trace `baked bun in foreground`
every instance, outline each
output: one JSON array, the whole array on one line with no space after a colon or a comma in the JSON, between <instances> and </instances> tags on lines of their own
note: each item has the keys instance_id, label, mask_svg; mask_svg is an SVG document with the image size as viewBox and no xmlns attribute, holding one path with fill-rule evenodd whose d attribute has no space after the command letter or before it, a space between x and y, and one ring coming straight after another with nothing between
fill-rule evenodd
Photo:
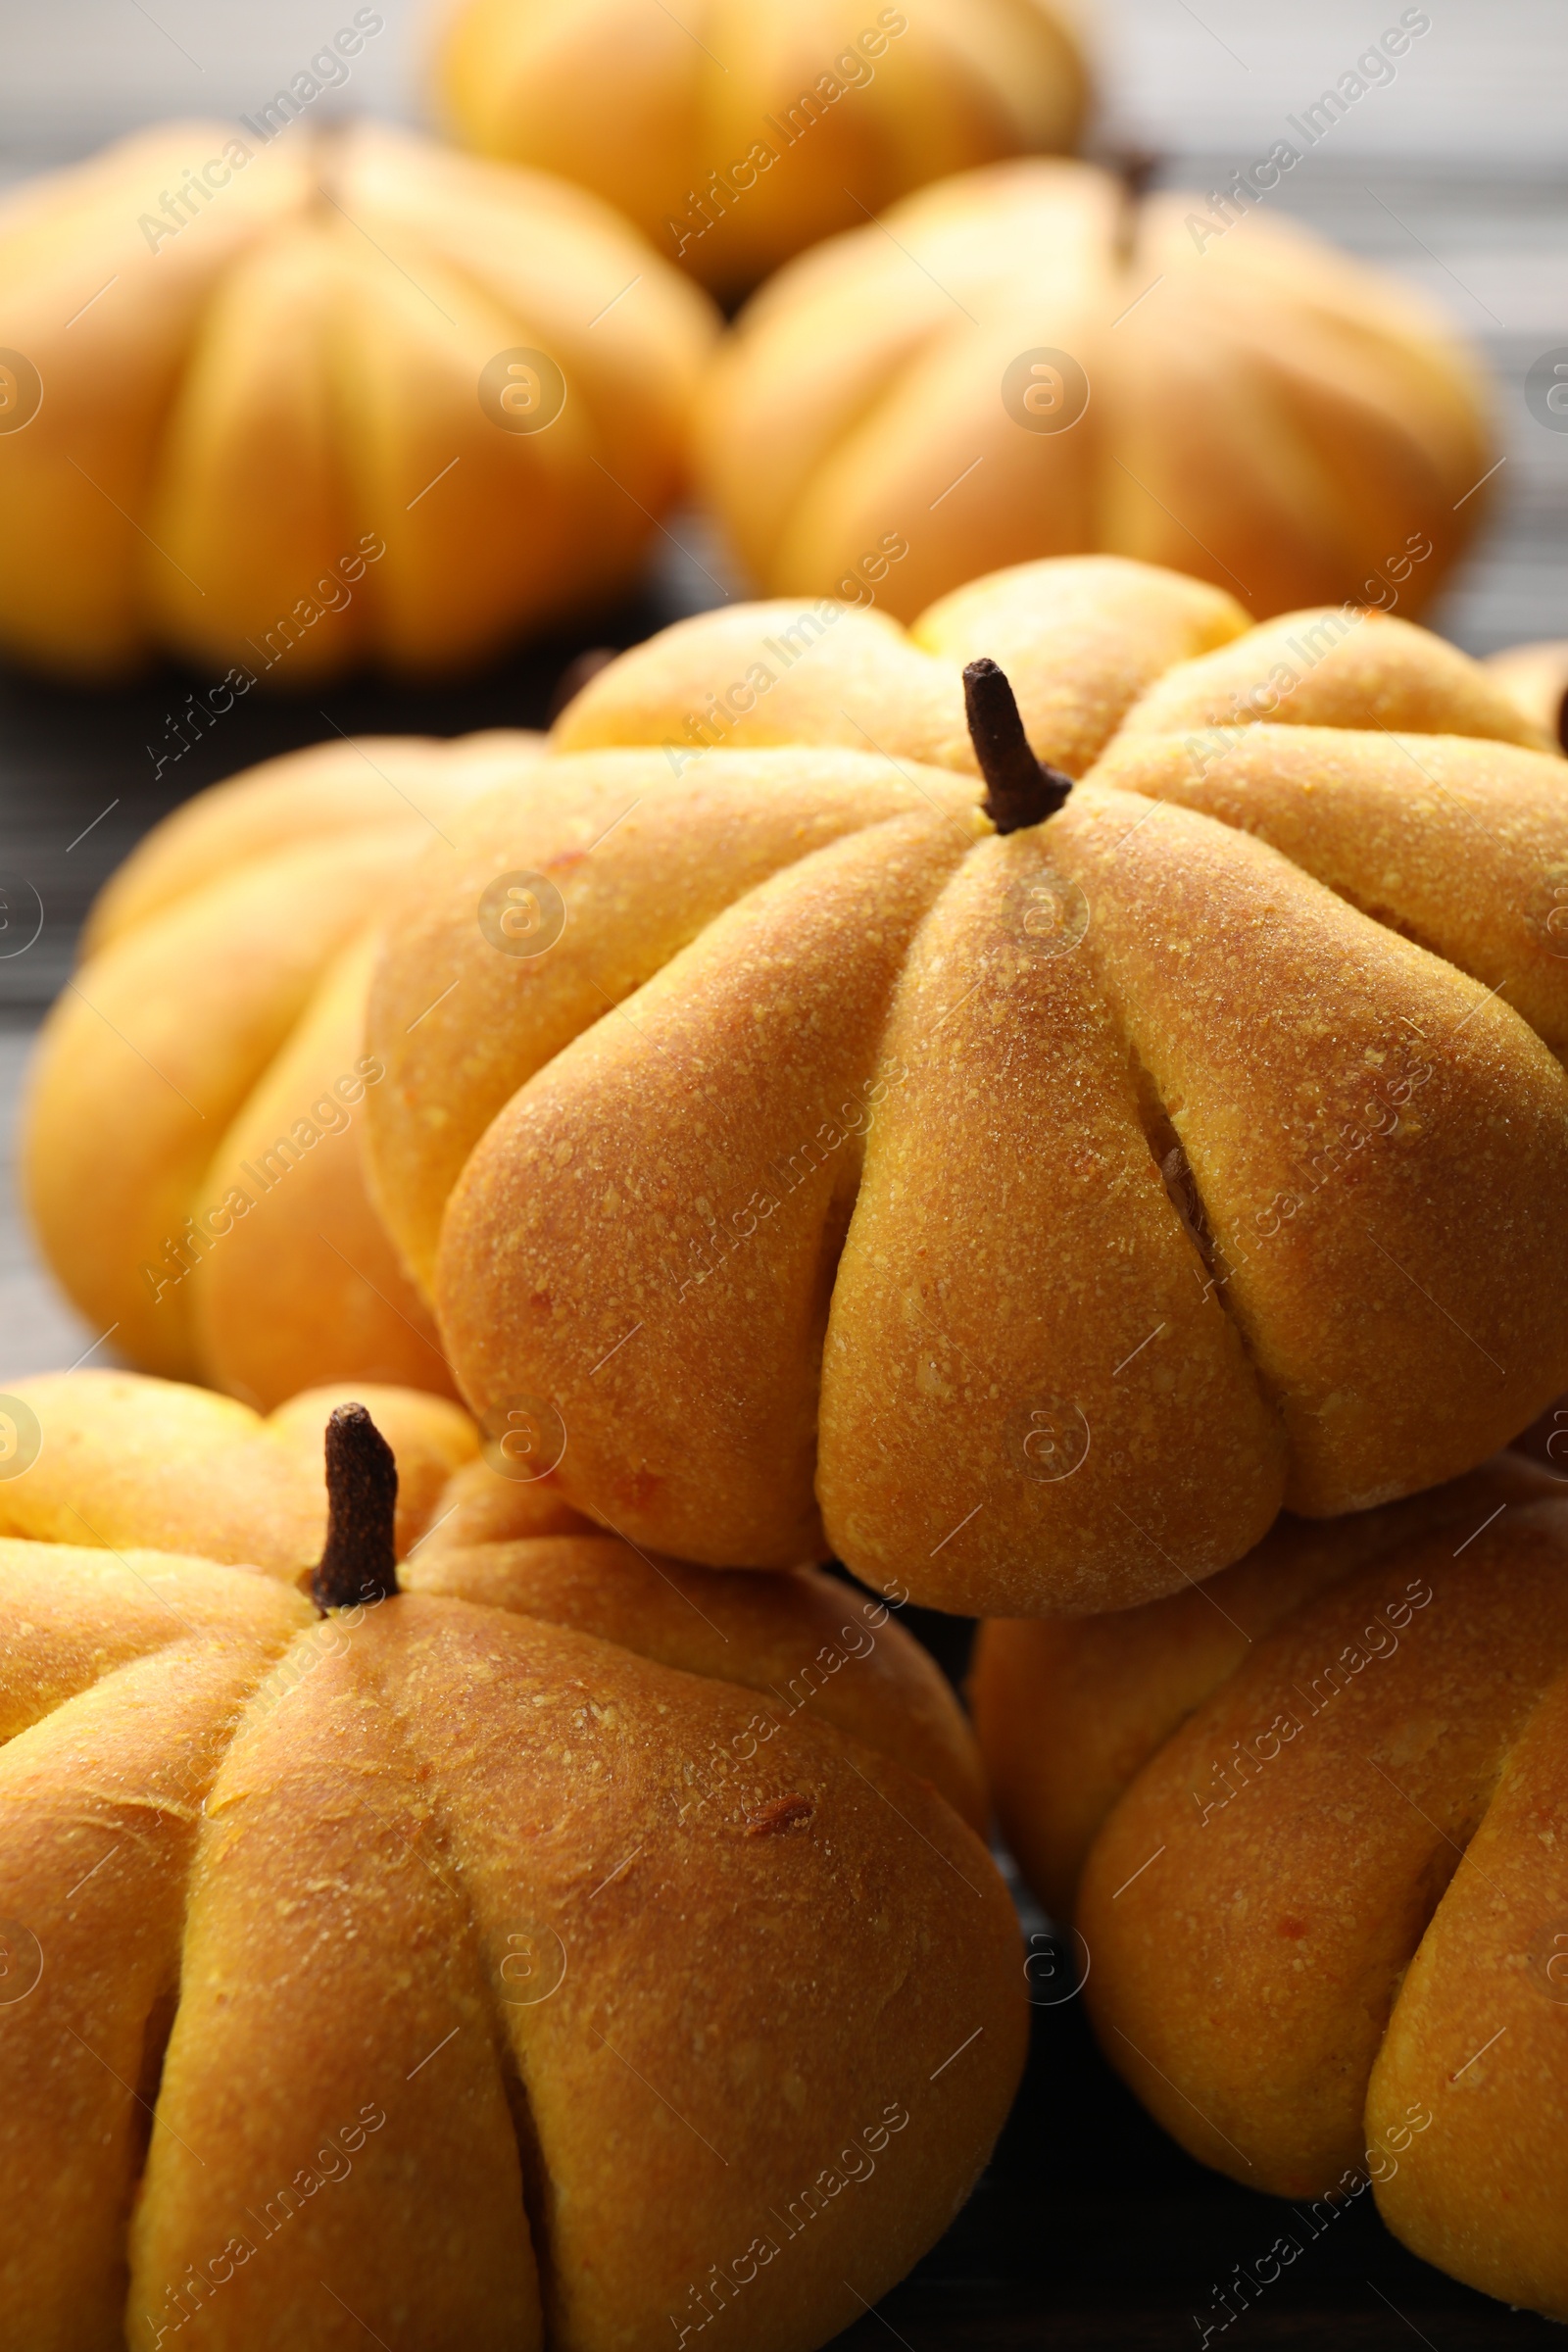
<instances>
[{"instance_id":1,"label":"baked bun in foreground","mask_svg":"<svg viewBox=\"0 0 1568 2352\"><path fill-rule=\"evenodd\" d=\"M1477 663L1401 619L1351 611L1294 615L1257 627L1218 590L1122 561L1025 564L948 598L909 632L847 605L733 607L678 625L600 670L557 722L557 756L503 786L412 868L388 926L369 999L368 1045L388 1072L367 1110L371 1189L472 1407L549 1419L571 1502L638 1544L711 1564L775 1566L835 1553L864 1581L947 1609L1022 1615L1126 1606L1215 1572L1256 1543L1281 1508L1333 1517L1443 1481L1504 1445L1568 1380L1568 968L1548 925L1568 860L1568 767ZM514 953L485 918L498 891L546 912Z\"/></svg>"},{"instance_id":2,"label":"baked bun in foreground","mask_svg":"<svg viewBox=\"0 0 1568 2352\"><path fill-rule=\"evenodd\" d=\"M1330 1527L1283 1521L1253 1554L1204 1586L1117 1616L1060 1624L997 1620L982 1629L972 1683L976 1721L1004 1833L1043 1902L1079 1932L1086 1999L1106 2057L1187 2150L1246 2184L1298 2202L1373 2192L1388 2226L1420 2256L1490 2294L1568 2319L1568 1488L1544 1466L1504 1454L1451 1486Z\"/></svg>"},{"instance_id":3,"label":"baked bun in foreground","mask_svg":"<svg viewBox=\"0 0 1568 2352\"><path fill-rule=\"evenodd\" d=\"M931 1782L881 1743L921 1754L922 1731L886 1701L914 1649L876 1608L835 1587L833 1614L860 1630L825 1690L789 1698L772 1684L828 1619L819 1578L675 1581L665 1615L604 1538L553 1538L532 1580L526 1542L451 1547L427 1570L394 1562L395 1458L360 1403L327 1422L331 1516L310 1588L185 1554L0 1538L0 1873L7 1890L0 2144L14 2190L0 2219L0 2276L15 2341L153 2349L170 2331L210 2352L338 2352L371 2334L437 2352L573 2345L587 2352L650 2351L689 2325L749 2352L809 2352L879 2297L938 2236L969 2191L1005 2115L1022 2063L1027 2014L1013 1910L981 1840ZM965 1737L952 1697L946 1732L922 1744L939 1773Z\"/></svg>"},{"instance_id":4,"label":"baked bun in foreground","mask_svg":"<svg viewBox=\"0 0 1568 2352\"><path fill-rule=\"evenodd\" d=\"M478 1600L602 1638L676 1668L749 1684L786 1716L802 1710L876 1744L934 1785L971 1827L983 1832L988 1806L973 1739L940 1670L880 1603L809 1568L761 1579L702 1569L648 1554L609 1534L567 1504L556 1480L507 1444L486 1442L459 1406L420 1392L367 1388L356 1393L393 1450L399 1482L392 1540L404 1589ZM87 1370L24 1381L0 1401L0 1430L15 1430L23 1468L0 1479L0 1536L123 1552L156 1549L246 1568L301 1587L321 1555L328 1529L322 1436L347 1388L306 1391L267 1417L211 1392L132 1374Z\"/></svg>"}]
</instances>

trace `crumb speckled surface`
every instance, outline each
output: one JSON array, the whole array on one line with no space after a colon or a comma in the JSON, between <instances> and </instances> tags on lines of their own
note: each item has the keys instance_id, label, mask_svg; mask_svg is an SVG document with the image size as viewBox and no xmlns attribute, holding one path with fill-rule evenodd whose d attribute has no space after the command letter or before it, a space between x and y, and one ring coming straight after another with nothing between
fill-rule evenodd
<instances>
[{"instance_id":1,"label":"crumb speckled surface","mask_svg":"<svg viewBox=\"0 0 1568 2352\"><path fill-rule=\"evenodd\" d=\"M743 727L699 749L686 714L713 709L747 644L782 656L776 606L690 620L599 672L560 722L558 756L473 812L413 876L370 993L369 1039L391 1073L368 1113L377 1195L431 1294L457 1378L480 1410L547 1398L567 1430L561 1481L575 1504L635 1540L714 1564L777 1565L811 1545L939 1607L1007 1612L1126 1606L1221 1568L1258 1539L1283 1500L1312 1516L1361 1509L1459 1474L1512 1437L1568 1379L1568 1085L1552 1048L1568 1034L1568 972L1553 930L1559 873L1568 889L1568 767L1482 667L1402 619L1304 612L1253 630L1219 592L1139 565L1091 558L1021 566L953 597L903 641L884 619L827 607ZM1020 707L1037 756L1094 761L1060 812L997 844L930 723L991 633L1020 664ZM566 910L561 944L528 962L496 956L471 920L475 895L510 867L553 876ZM882 706L862 751L841 749L847 693ZM755 739L785 721L805 739L794 753Z\"/></svg>"}]
</instances>

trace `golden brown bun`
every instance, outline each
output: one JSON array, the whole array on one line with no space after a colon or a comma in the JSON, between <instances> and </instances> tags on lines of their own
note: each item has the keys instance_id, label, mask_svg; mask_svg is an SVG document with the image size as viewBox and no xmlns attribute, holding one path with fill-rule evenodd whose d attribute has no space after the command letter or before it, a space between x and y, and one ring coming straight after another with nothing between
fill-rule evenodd
<instances>
[{"instance_id":1,"label":"golden brown bun","mask_svg":"<svg viewBox=\"0 0 1568 2352\"><path fill-rule=\"evenodd\" d=\"M1568 642L1558 640L1527 644L1490 656L1485 664L1498 686L1515 701L1531 721L1568 749Z\"/></svg>"},{"instance_id":2,"label":"golden brown bun","mask_svg":"<svg viewBox=\"0 0 1568 2352\"><path fill-rule=\"evenodd\" d=\"M860 1737L934 1784L957 1813L983 1836L988 1818L988 1801L972 1739L933 1659L889 1620L888 1607L812 1569L762 1578L662 1561L595 1531L485 1544L463 1549L418 1548L405 1578L411 1590L450 1594L570 1626L687 1671L745 1684L767 1697L771 1713L785 1720L801 1710Z\"/></svg>"},{"instance_id":3,"label":"golden brown bun","mask_svg":"<svg viewBox=\"0 0 1568 2352\"><path fill-rule=\"evenodd\" d=\"M503 763L542 752L545 740L528 730L493 730L454 741L415 737L335 738L265 761L194 796L146 833L101 890L82 928L82 955L88 958L118 938L241 863L325 836L342 837L416 820L439 823L466 794L474 796L506 771Z\"/></svg>"},{"instance_id":4,"label":"golden brown bun","mask_svg":"<svg viewBox=\"0 0 1568 2352\"><path fill-rule=\"evenodd\" d=\"M1006 1829L1044 1899L1074 1911L1090 1956L1087 1994L1106 2053L1163 2124L1193 2152L1250 2186L1300 2200L1360 2191L1370 2174L1385 2219L1415 2251L1494 2295L1568 2317L1568 2267L1559 2220L1568 2185L1561 2128L1568 2101L1560 2020L1568 1962L1568 1510L1560 1479L1518 1457L1501 1457L1453 1487L1330 1529L1280 1528L1251 1557L1201 1590L1086 1627L994 1624L985 1630L975 1677L976 1721Z\"/></svg>"},{"instance_id":5,"label":"golden brown bun","mask_svg":"<svg viewBox=\"0 0 1568 2352\"><path fill-rule=\"evenodd\" d=\"M781 1722L801 1712L856 1733L933 1783L971 1826L983 1831L988 1812L974 1743L940 1672L880 1603L811 1570L769 1579L694 1570L611 1538L564 1502L554 1476L529 1479L493 1466L497 1456L458 1406L426 1394L367 1384L306 1391L263 1420L245 1405L202 1390L130 1374L87 1370L23 1382L4 1402L11 1422L36 1425L36 1459L0 1483L0 1535L123 1552L142 1549L197 1555L299 1584L321 1557L327 1524L322 1434L334 1406L363 1401L394 1450L399 1476L395 1541L408 1588L487 1603L575 1627L664 1663L757 1688Z\"/></svg>"},{"instance_id":6,"label":"golden brown bun","mask_svg":"<svg viewBox=\"0 0 1568 2352\"><path fill-rule=\"evenodd\" d=\"M397 1260L368 1197L359 1158L366 1090L380 1081L361 1037L371 929L385 908L392 879L468 805L539 756L541 737L498 732L448 743L333 742L269 762L196 797L152 831L102 893L86 929L87 959L49 1016L34 1060L22 1140L30 1214L46 1257L80 1311L118 1353L156 1372L202 1377L266 1409L310 1384L344 1379L453 1390L429 1315ZM114 1137L115 1181L105 1184L104 1137Z\"/></svg>"},{"instance_id":7,"label":"golden brown bun","mask_svg":"<svg viewBox=\"0 0 1568 2352\"><path fill-rule=\"evenodd\" d=\"M1042 1902L1056 1917L1070 1916L1085 1860L1104 1821L1137 1774L1199 1706L1242 1666L1251 1645L1298 1607L1423 1530L1474 1526L1502 1500L1516 1505L1541 1499L1551 1491L1539 1470L1509 1451L1463 1478L1400 1502L1323 1524L1283 1516L1253 1552L1206 1582L1137 1608L1093 1618L988 1620L977 1636L969 1690L1001 1827Z\"/></svg>"},{"instance_id":8,"label":"golden brown bun","mask_svg":"<svg viewBox=\"0 0 1568 2352\"><path fill-rule=\"evenodd\" d=\"M367 1120L373 1190L390 1234L436 1311L452 1371L480 1417L520 1409L552 1425L565 1498L631 1542L713 1566L787 1566L833 1551L868 1584L943 1607L1016 1615L1124 1607L1214 1573L1257 1543L1282 1505L1313 1517L1363 1509L1462 1473L1510 1439L1568 1380L1568 963L1553 952L1553 874L1568 878L1568 770L1475 662L1396 617L1309 612L1252 631L1225 597L1147 566L1096 558L1031 565L974 584L902 636L885 618L820 604L791 645L780 607L733 609L682 624L599 672L561 718L556 755L473 808L414 871L379 957L367 1037L387 1069ZM1017 670L1032 744L1088 771L1056 815L996 838L960 754L961 666L995 643ZM499 954L473 914L487 888L515 873L538 877L556 936L530 956ZM774 666L730 727L711 713L753 659Z\"/></svg>"},{"instance_id":9,"label":"golden brown bun","mask_svg":"<svg viewBox=\"0 0 1568 2352\"><path fill-rule=\"evenodd\" d=\"M1206 812L1268 843L1354 906L1499 991L1559 1056L1568 1049L1568 995L1563 984L1568 911L1553 931L1564 800L1568 778L1561 764L1534 751L1456 734L1269 724L1249 728L1219 762L1207 766L1190 735L1125 732L1098 763L1095 780Z\"/></svg>"},{"instance_id":10,"label":"golden brown bun","mask_svg":"<svg viewBox=\"0 0 1568 2352\"><path fill-rule=\"evenodd\" d=\"M1109 557L1026 564L975 581L934 604L906 632L885 612L831 601L740 604L675 623L598 672L560 716L551 738L558 753L673 741L673 772L686 772L716 736L728 750L806 744L875 752L975 774L979 771L965 722L961 668L987 653L1007 670L1036 755L1074 776L1085 774L1131 709L1167 669L1242 634L1248 616L1229 595L1178 575ZM768 669L772 683L748 704L741 691L755 663Z\"/></svg>"},{"instance_id":11,"label":"golden brown bun","mask_svg":"<svg viewBox=\"0 0 1568 2352\"><path fill-rule=\"evenodd\" d=\"M451 1550L525 1538L602 1533L598 1525L566 1503L554 1471L532 1480L518 1480L496 1472L488 1459L479 1456L454 1473L443 1495L441 1512L424 1539L426 1561Z\"/></svg>"},{"instance_id":12,"label":"golden brown bun","mask_svg":"<svg viewBox=\"0 0 1568 2352\"><path fill-rule=\"evenodd\" d=\"M758 1693L498 1606L415 1592L318 1622L297 1592L195 1559L0 1542L0 1605L19 1632L1 1673L0 1844L17 1970L40 1952L42 1977L6 2010L0 2137L9 2176L29 2183L0 2220L0 2279L18 2342L151 2348L175 2321L214 2352L340 2352L366 2330L434 2352L557 2344L612 2352L709 2316L714 2340L757 2352L808 2352L883 2292L942 2231L985 2162L1021 2070L1027 2015L1012 1910L984 1847L936 1791L854 1732L758 1707ZM771 1642L764 1585L735 1595L734 1662L760 1672Z\"/></svg>"},{"instance_id":13,"label":"golden brown bun","mask_svg":"<svg viewBox=\"0 0 1568 2352\"><path fill-rule=\"evenodd\" d=\"M929 0L920 10L869 9L853 0L729 0L680 17L614 0L462 0L445 31L437 65L444 113L456 137L473 149L574 178L617 205L662 252L719 292L741 291L801 249L853 224L925 180L1018 151L1070 149L1076 142L1088 91L1070 14L1043 0Z\"/></svg>"},{"instance_id":14,"label":"golden brown bun","mask_svg":"<svg viewBox=\"0 0 1568 2352\"><path fill-rule=\"evenodd\" d=\"M357 1089L364 1049L364 1010L375 951L374 935L356 938L323 973L310 1005L233 1121L203 1179L204 1197L216 1202L254 1195L252 1206L184 1279L195 1360L206 1380L264 1408L292 1393L306 1370L316 1384L344 1380L417 1386L455 1395L455 1385L424 1302L405 1272L369 1199L362 1169L363 1100ZM303 1104L319 1138L263 1191ZM337 1090L345 1073L355 1074L346 1100ZM373 1064L363 1072L367 1084L378 1082Z\"/></svg>"},{"instance_id":15,"label":"golden brown bun","mask_svg":"<svg viewBox=\"0 0 1568 2352\"><path fill-rule=\"evenodd\" d=\"M862 752L794 749L712 756L680 780L660 756L616 751L539 767L478 808L448 858L421 863L397 906L401 951L380 960L368 1042L398 1032L387 1102L371 1132L372 1184L389 1229L423 1287L431 1285L445 1203L480 1135L522 1086L611 1007L626 1000L757 887L870 825L916 819L936 804L949 814L956 849L975 832L974 788L935 774L908 774ZM472 918L475 904L490 880L523 863L570 892L570 914L554 949L537 958L498 955ZM438 1003L418 994L435 965L459 983Z\"/></svg>"},{"instance_id":16,"label":"golden brown bun","mask_svg":"<svg viewBox=\"0 0 1568 2352\"><path fill-rule=\"evenodd\" d=\"M405 1555L449 1505L448 1483L477 1471L510 1490L480 1461L477 1432L460 1407L432 1395L367 1384L311 1390L294 1396L265 1419L244 1403L193 1387L135 1374L89 1369L24 1380L9 1393L37 1422L36 1459L0 1482L0 1535L73 1544L185 1552L292 1579L320 1558L326 1523L322 1435L333 1406L354 1399L367 1403L395 1452L399 1469L398 1550Z\"/></svg>"},{"instance_id":17,"label":"golden brown bun","mask_svg":"<svg viewBox=\"0 0 1568 2352\"><path fill-rule=\"evenodd\" d=\"M1027 159L959 173L792 262L742 313L707 383L693 433L699 472L760 594L872 597L903 619L975 574L1030 559L1097 551L1188 569L1241 598L1254 617L1341 598L1419 613L1475 527L1492 452L1485 378L1446 318L1404 282L1355 261L1271 211L1224 223L1197 194L1165 192L1135 204L1119 181L1090 165Z\"/></svg>"},{"instance_id":18,"label":"golden brown bun","mask_svg":"<svg viewBox=\"0 0 1568 2352\"><path fill-rule=\"evenodd\" d=\"M593 603L631 577L657 515L678 489L687 414L715 319L704 298L606 207L564 183L462 158L390 127L342 120L276 139L218 121L162 124L7 195L0 212L0 308L8 343L46 389L35 414L0 439L0 643L8 653L71 677L112 677L166 650L208 679L188 724L200 731L260 683L301 687L368 662L424 676L471 664L526 629ZM546 429L531 429L516 397L534 391ZM507 375L544 353L557 374ZM159 751L177 760L184 737L172 727Z\"/></svg>"}]
</instances>

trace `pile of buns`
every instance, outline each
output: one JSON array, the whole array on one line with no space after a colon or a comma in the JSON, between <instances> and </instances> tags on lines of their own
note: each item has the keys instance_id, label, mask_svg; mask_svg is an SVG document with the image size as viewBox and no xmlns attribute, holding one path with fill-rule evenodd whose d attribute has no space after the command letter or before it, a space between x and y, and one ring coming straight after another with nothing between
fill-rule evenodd
<instances>
[{"instance_id":1,"label":"pile of buns","mask_svg":"<svg viewBox=\"0 0 1568 2352\"><path fill-rule=\"evenodd\" d=\"M1330 2218L1366 2190L1408 2247L1487 2293L1568 2320L1568 650L1541 643L1479 664L1416 622L1478 519L1492 453L1475 364L1427 307L1243 200L1153 194L1072 157L1088 88L1076 39L1047 0L885 9L464 0L441 36L446 123L478 157L321 112L308 74L258 122L166 124L0 205L0 649L34 667L97 682L171 655L212 676L202 710L357 670L447 675L632 590L677 498L702 495L756 589L569 672L548 732L333 739L232 776L155 826L100 896L31 1064L20 1159L41 1252L119 1368L37 1375L0 1399L0 2284L19 2347L645 2352L667 2342L812 2352L866 2312L938 2241L987 2165L1023 2075L1033 1984L1004 1864L1068 1936L1104 2055L1185 2149L1239 2180ZM910 1603L981 1620L966 1705L898 1616Z\"/></svg>"},{"instance_id":2,"label":"pile of buns","mask_svg":"<svg viewBox=\"0 0 1568 2352\"><path fill-rule=\"evenodd\" d=\"M1562 2313L1553 2013L1568 1961L1556 1588L1568 1524L1551 1468L1498 1453L1568 1386L1568 1000L1555 909L1568 883L1568 797L1547 703L1395 615L1329 607L1259 625L1220 590L1121 559L1085 557L997 573L902 627L849 602L737 607L679 625L597 671L543 737L337 748L270 763L177 811L115 879L34 1069L25 1146L35 1218L67 1285L153 1372L41 1379L8 1398L0 1530L22 1622L4 1783L14 1829L15 2162L47 2169L73 2225L22 2230L5 2260L23 2308L158 2294L219 2343L283 2325L335 2343L310 2283L424 2341L653 2342L669 2321L805 2352L909 2267L973 2182L1017 2085L1029 1982L983 1831L991 1802L1032 1886L1088 1949L1090 2006L1109 2058L1195 2154L1298 2200L1374 2194L1409 2244L1490 2291ZM986 1616L973 1688L985 1771L948 1687L895 1622L908 1599ZM372 2139L295 2168L301 2226L278 2246L270 2186L320 2081ZM113 1204L95 1211L94 1103L134 1146ZM461 2064L401 2105L379 2094L469 2030ZM759 2231L730 2170L738 2132L776 2217ZM635 2143L647 2236L610 2229ZM113 1921L145 1958L110 1982L90 1956ZM151 2124L93 2119L122 2077ZM112 2073L57 2069L63 2028Z\"/></svg>"}]
</instances>

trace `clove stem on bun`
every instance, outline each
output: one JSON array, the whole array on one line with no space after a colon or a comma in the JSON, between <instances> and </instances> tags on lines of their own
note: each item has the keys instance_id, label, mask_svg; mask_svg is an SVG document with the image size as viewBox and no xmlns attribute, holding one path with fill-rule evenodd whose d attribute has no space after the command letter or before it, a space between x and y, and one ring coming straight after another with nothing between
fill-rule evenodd
<instances>
[{"instance_id":1,"label":"clove stem on bun","mask_svg":"<svg viewBox=\"0 0 1568 2352\"><path fill-rule=\"evenodd\" d=\"M325 1459L328 1505L327 1537L321 1559L311 1575L311 1595L318 1612L375 1602L399 1592L394 1530L398 1478L395 1455L364 1405L356 1402L333 1408L325 1430Z\"/></svg>"},{"instance_id":2,"label":"clove stem on bun","mask_svg":"<svg viewBox=\"0 0 1568 2352\"><path fill-rule=\"evenodd\" d=\"M987 791L982 807L1001 836L1036 825L1061 808L1073 787L1073 778L1038 760L1029 745L1013 692L1005 674L990 657L983 657L965 666L963 676L967 723Z\"/></svg>"}]
</instances>

